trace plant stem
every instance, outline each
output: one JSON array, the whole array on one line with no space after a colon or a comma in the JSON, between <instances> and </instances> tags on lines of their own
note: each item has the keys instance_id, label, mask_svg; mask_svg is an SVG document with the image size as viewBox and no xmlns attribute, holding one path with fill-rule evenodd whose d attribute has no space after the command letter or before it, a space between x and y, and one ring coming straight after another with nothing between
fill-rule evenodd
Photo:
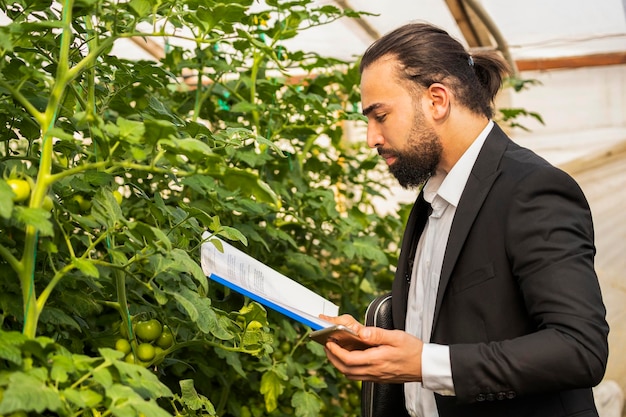
<instances>
[{"instance_id":1,"label":"plant stem","mask_svg":"<svg viewBox=\"0 0 626 417\"><path fill-rule=\"evenodd\" d=\"M7 248L2 245L0 245L0 256L2 256L9 264L18 275L20 274L23 267L22 263L16 258L13 255Z\"/></svg>"},{"instance_id":2,"label":"plant stem","mask_svg":"<svg viewBox=\"0 0 626 417\"><path fill-rule=\"evenodd\" d=\"M72 37L72 29L71 24L73 0L66 0L63 9L61 43L56 78L43 118L38 119L41 125L42 139L42 145L39 169L35 186L31 195L29 208L41 207L44 198L48 190L52 164L53 144L52 129L56 120L56 115L62 99L67 83L67 74L69 63L69 54ZM19 274L24 306L24 319L23 332L27 337L35 338L38 320L43 306L39 307L37 301L34 279L36 252L38 234L35 226L27 225L26 229L23 256L21 262L23 267Z\"/></svg>"},{"instance_id":3,"label":"plant stem","mask_svg":"<svg viewBox=\"0 0 626 417\"><path fill-rule=\"evenodd\" d=\"M114 270L115 280L115 284L117 296L117 301L119 305L121 319L126 332L129 336L129 338L131 341L134 337L131 320L131 316L128 307L128 302L126 293L125 282L125 274L118 270Z\"/></svg>"}]
</instances>

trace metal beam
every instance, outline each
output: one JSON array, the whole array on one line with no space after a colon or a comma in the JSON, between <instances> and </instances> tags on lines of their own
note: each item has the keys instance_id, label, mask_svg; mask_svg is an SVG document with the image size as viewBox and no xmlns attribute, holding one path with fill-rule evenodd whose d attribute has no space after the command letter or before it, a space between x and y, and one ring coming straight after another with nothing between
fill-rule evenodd
<instances>
[{"instance_id":1,"label":"metal beam","mask_svg":"<svg viewBox=\"0 0 626 417\"><path fill-rule=\"evenodd\" d=\"M507 42L499 30L497 26L483 7L479 0L445 0L452 14L456 13L455 19L465 26L470 26L466 31L470 37L475 37L477 43L487 43L482 38L485 30L494 41L480 47L491 46L495 43L495 47L501 52L511 68L513 77L517 77L518 73L517 66L510 53ZM450 8L451 4L454 9ZM470 14L468 10L472 10Z\"/></svg>"},{"instance_id":2,"label":"metal beam","mask_svg":"<svg viewBox=\"0 0 626 417\"><path fill-rule=\"evenodd\" d=\"M533 58L520 59L516 61L517 66L520 71L530 71L534 70L538 71L547 70L580 68L605 66L620 65L626 65L626 51L619 52L605 53L577 56L545 58Z\"/></svg>"},{"instance_id":3,"label":"metal beam","mask_svg":"<svg viewBox=\"0 0 626 417\"><path fill-rule=\"evenodd\" d=\"M493 47L493 42L488 31L472 10L467 8L462 0L445 0L449 10L454 18L465 40L470 48Z\"/></svg>"}]
</instances>

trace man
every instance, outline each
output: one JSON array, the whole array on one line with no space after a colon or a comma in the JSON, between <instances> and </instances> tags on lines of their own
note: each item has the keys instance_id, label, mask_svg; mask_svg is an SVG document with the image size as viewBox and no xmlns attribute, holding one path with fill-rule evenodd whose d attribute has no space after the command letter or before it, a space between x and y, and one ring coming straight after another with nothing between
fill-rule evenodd
<instances>
[{"instance_id":1,"label":"man","mask_svg":"<svg viewBox=\"0 0 626 417\"><path fill-rule=\"evenodd\" d=\"M388 383L403 383L405 407L410 416L434 417L597 416L591 388L603 379L608 353L605 310L593 264L595 251L591 215L585 197L573 179L528 150L515 145L492 120L492 103L508 67L496 53L481 52L471 55L443 30L426 24L408 24L379 39L365 52L361 65L362 112L368 117L367 145L376 148L403 187L423 186L408 221L392 291L394 331L364 326L348 315L326 319L349 326L373 347L363 351L349 351L330 341L326 345L327 358L350 379Z\"/></svg>"}]
</instances>

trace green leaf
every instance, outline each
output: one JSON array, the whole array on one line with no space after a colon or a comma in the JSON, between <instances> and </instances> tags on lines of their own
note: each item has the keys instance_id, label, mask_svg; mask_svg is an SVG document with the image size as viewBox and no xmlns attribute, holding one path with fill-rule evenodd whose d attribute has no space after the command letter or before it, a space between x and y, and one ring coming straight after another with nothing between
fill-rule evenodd
<instances>
[{"instance_id":1,"label":"green leaf","mask_svg":"<svg viewBox=\"0 0 626 417\"><path fill-rule=\"evenodd\" d=\"M175 266L178 271L190 273L193 277L200 285L205 295L208 290L208 280L199 264L190 257L188 253L180 249L173 249L169 254L174 262L173 261L173 266Z\"/></svg>"},{"instance_id":2,"label":"green leaf","mask_svg":"<svg viewBox=\"0 0 626 417\"><path fill-rule=\"evenodd\" d=\"M102 225L114 230L116 223L124 219L122 211L111 191L108 189L103 188L98 191L95 197L92 201L92 214L95 220Z\"/></svg>"},{"instance_id":3,"label":"green leaf","mask_svg":"<svg viewBox=\"0 0 626 417\"><path fill-rule=\"evenodd\" d=\"M316 417L320 415L320 411L322 406L322 403L318 396L308 391L299 391L294 394L291 403L297 413L294 414L298 417Z\"/></svg>"},{"instance_id":4,"label":"green leaf","mask_svg":"<svg viewBox=\"0 0 626 417\"><path fill-rule=\"evenodd\" d=\"M328 384L321 378L317 375L312 375L306 378L306 383L305 385L310 387L313 389L317 390L324 389L328 387Z\"/></svg>"},{"instance_id":5,"label":"green leaf","mask_svg":"<svg viewBox=\"0 0 626 417\"><path fill-rule=\"evenodd\" d=\"M113 376L108 368L97 367L99 368L94 369L93 374L93 379L105 388L109 388L114 384ZM119 357L123 356L123 352L117 352Z\"/></svg>"},{"instance_id":6,"label":"green leaf","mask_svg":"<svg viewBox=\"0 0 626 417\"><path fill-rule=\"evenodd\" d=\"M168 252L172 250L172 243L167 235L160 228L156 227L150 227L150 228L153 233L155 239L154 243L159 243L165 246L165 248Z\"/></svg>"},{"instance_id":7,"label":"green leaf","mask_svg":"<svg viewBox=\"0 0 626 417\"><path fill-rule=\"evenodd\" d=\"M81 326L69 315L64 311L60 309L55 307L47 306L42 312L40 317L41 323L53 324L57 326L64 326L76 329L77 330L81 330Z\"/></svg>"},{"instance_id":8,"label":"green leaf","mask_svg":"<svg viewBox=\"0 0 626 417\"><path fill-rule=\"evenodd\" d=\"M375 239L363 237L355 240L350 244L346 245L344 249L344 253L351 258L355 257L359 258L363 258L375 261L383 265L388 265L388 259L384 251L381 250Z\"/></svg>"},{"instance_id":9,"label":"green leaf","mask_svg":"<svg viewBox=\"0 0 626 417\"><path fill-rule=\"evenodd\" d=\"M231 190L239 190L244 196L254 196L258 202L265 202L278 205L278 198L272 189L256 175L254 173L232 168L229 168L222 179L225 185Z\"/></svg>"},{"instance_id":10,"label":"green leaf","mask_svg":"<svg viewBox=\"0 0 626 417\"><path fill-rule=\"evenodd\" d=\"M62 391L62 395L71 403L76 406L82 408L94 408L98 406L103 401L103 396L97 392L90 389L83 389L85 388L77 389L67 388Z\"/></svg>"},{"instance_id":11,"label":"green leaf","mask_svg":"<svg viewBox=\"0 0 626 417\"><path fill-rule=\"evenodd\" d=\"M216 349L215 352L218 358L222 359L235 371L237 375L244 379L249 377L242 367L242 357L240 353L227 351L220 349Z\"/></svg>"},{"instance_id":12,"label":"green leaf","mask_svg":"<svg viewBox=\"0 0 626 417\"><path fill-rule=\"evenodd\" d=\"M22 360L22 355L20 347L28 338L20 332L12 331L8 331L8 332L0 330L0 358L7 360L21 366Z\"/></svg>"},{"instance_id":13,"label":"green leaf","mask_svg":"<svg viewBox=\"0 0 626 417\"><path fill-rule=\"evenodd\" d=\"M157 247L164 246L167 251L172 250L172 243L167 235L159 228L151 226L141 222L127 222L129 229L137 236L132 236L140 239L140 241L145 241L147 245L152 245Z\"/></svg>"},{"instance_id":14,"label":"green leaf","mask_svg":"<svg viewBox=\"0 0 626 417\"><path fill-rule=\"evenodd\" d=\"M240 101L232 106L230 110L232 112L236 112L247 113L255 110L259 107L247 101Z\"/></svg>"},{"instance_id":15,"label":"green leaf","mask_svg":"<svg viewBox=\"0 0 626 417\"><path fill-rule=\"evenodd\" d=\"M40 236L53 236L54 234L53 226L49 219L51 217L51 213L42 208L36 207L32 208L28 207L15 206L16 219L23 224L32 226L38 230Z\"/></svg>"},{"instance_id":16,"label":"green leaf","mask_svg":"<svg viewBox=\"0 0 626 417\"><path fill-rule=\"evenodd\" d=\"M168 139L163 139L158 142L163 148L177 154L187 155L193 161L199 162L208 156L214 156L212 150L208 145L201 141L196 139L187 138L183 139L172 138Z\"/></svg>"},{"instance_id":17,"label":"green leaf","mask_svg":"<svg viewBox=\"0 0 626 417\"><path fill-rule=\"evenodd\" d=\"M7 219L11 217L11 212L12 214L14 204L12 199L14 194L12 190L8 184L4 180L0 180L0 216Z\"/></svg>"},{"instance_id":18,"label":"green leaf","mask_svg":"<svg viewBox=\"0 0 626 417\"><path fill-rule=\"evenodd\" d=\"M152 417L171 417L171 414L160 407L153 398L146 400L139 395L129 387L120 384L116 384L106 390L106 395L111 398L111 405L109 409L114 416L123 417L134 417L141 414ZM126 364L130 366L141 367L138 365L134 365Z\"/></svg>"},{"instance_id":19,"label":"green leaf","mask_svg":"<svg viewBox=\"0 0 626 417\"><path fill-rule=\"evenodd\" d=\"M359 288L360 290L367 294L374 294L375 292L375 290L370 281L366 279L362 279Z\"/></svg>"},{"instance_id":20,"label":"green leaf","mask_svg":"<svg viewBox=\"0 0 626 417\"><path fill-rule=\"evenodd\" d=\"M266 411L270 413L276 409L278 405L278 398L285 389L283 379L276 373L272 370L271 370L264 373L261 379L260 391L264 398Z\"/></svg>"},{"instance_id":21,"label":"green leaf","mask_svg":"<svg viewBox=\"0 0 626 417\"><path fill-rule=\"evenodd\" d=\"M110 184L114 177L110 174L104 172L91 170L84 173L83 180L92 185L98 187Z\"/></svg>"},{"instance_id":22,"label":"green leaf","mask_svg":"<svg viewBox=\"0 0 626 417\"><path fill-rule=\"evenodd\" d=\"M55 355L50 359L51 363L51 367L50 374L51 379L57 383L63 383L67 381L71 373L75 371L74 363L71 356L61 355Z\"/></svg>"},{"instance_id":23,"label":"green leaf","mask_svg":"<svg viewBox=\"0 0 626 417\"><path fill-rule=\"evenodd\" d=\"M123 139L130 143L134 143L138 144L142 142L145 130L143 123L131 120L123 119L125 118L119 117L116 124L119 128L119 136Z\"/></svg>"},{"instance_id":24,"label":"green leaf","mask_svg":"<svg viewBox=\"0 0 626 417\"><path fill-rule=\"evenodd\" d=\"M7 35L6 31L2 30L0 30L0 49L1 49L7 52L13 52L13 44L11 40L11 37ZM7 26L11 26L10 24Z\"/></svg>"},{"instance_id":25,"label":"green leaf","mask_svg":"<svg viewBox=\"0 0 626 417\"><path fill-rule=\"evenodd\" d=\"M214 310L211 307L211 300L206 297L202 297L197 293L187 288L183 287L176 291L167 291L179 304L186 312L191 320L197 324L199 330L206 334L210 334L222 340L229 340L234 337L226 328L221 325Z\"/></svg>"},{"instance_id":26,"label":"green leaf","mask_svg":"<svg viewBox=\"0 0 626 417\"><path fill-rule=\"evenodd\" d=\"M53 411L59 411L62 407L61 399L58 394L54 389L47 386L45 380L47 373L45 369L40 370L44 372L38 372L36 368L27 373L15 372L10 375L8 387L5 389L3 398L0 404L0 414L9 414L18 410L31 411L41 414L46 410Z\"/></svg>"},{"instance_id":27,"label":"green leaf","mask_svg":"<svg viewBox=\"0 0 626 417\"><path fill-rule=\"evenodd\" d=\"M122 382L130 387L143 397L150 398L172 397L174 395L169 388L160 381L156 375L149 370L139 365L131 364L118 360L113 360L113 364L119 372ZM103 356L107 355L107 351L111 351L114 349L102 348L98 350ZM109 394L109 390L107 390L107 395Z\"/></svg>"},{"instance_id":28,"label":"green leaf","mask_svg":"<svg viewBox=\"0 0 626 417\"><path fill-rule=\"evenodd\" d=\"M232 241L238 241L242 243L247 246L248 242L246 236L238 230L234 228L226 226L221 226L213 231L218 235Z\"/></svg>"},{"instance_id":29,"label":"green leaf","mask_svg":"<svg viewBox=\"0 0 626 417\"><path fill-rule=\"evenodd\" d=\"M152 144L157 143L159 140L168 138L176 135L177 129L175 125L172 122L164 120L147 120L144 122L145 130L145 138L147 143Z\"/></svg>"},{"instance_id":30,"label":"green leaf","mask_svg":"<svg viewBox=\"0 0 626 417\"><path fill-rule=\"evenodd\" d=\"M200 314L193 301L188 299L186 296L178 292L168 292L177 302L180 306L186 313L191 321L197 323L199 328L205 333L209 333L208 326L204 326L200 323L198 323L200 316ZM203 318L203 322L201 323L206 323L206 319Z\"/></svg>"},{"instance_id":31,"label":"green leaf","mask_svg":"<svg viewBox=\"0 0 626 417\"><path fill-rule=\"evenodd\" d=\"M195 411L203 409L207 411L210 416L216 415L216 413L213 405L205 396L198 394L194 386L194 381L190 379L178 381L181 388L181 399L184 404L191 409Z\"/></svg>"},{"instance_id":32,"label":"green leaf","mask_svg":"<svg viewBox=\"0 0 626 417\"><path fill-rule=\"evenodd\" d=\"M99 278L99 272L97 268L90 260L78 258L73 258L72 262L76 267L79 270L87 276L95 278Z\"/></svg>"},{"instance_id":33,"label":"green leaf","mask_svg":"<svg viewBox=\"0 0 626 417\"><path fill-rule=\"evenodd\" d=\"M132 0L128 3L134 12L135 10L136 16L144 16L148 15L152 8L151 4L149 0Z\"/></svg>"}]
</instances>

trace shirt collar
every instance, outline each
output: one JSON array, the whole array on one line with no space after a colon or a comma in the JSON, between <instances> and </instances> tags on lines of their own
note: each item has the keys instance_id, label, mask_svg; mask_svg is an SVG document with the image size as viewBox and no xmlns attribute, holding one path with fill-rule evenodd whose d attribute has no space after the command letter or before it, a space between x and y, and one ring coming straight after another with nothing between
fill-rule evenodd
<instances>
[{"instance_id":1,"label":"shirt collar","mask_svg":"<svg viewBox=\"0 0 626 417\"><path fill-rule=\"evenodd\" d=\"M428 180L424 187L424 197L431 205L436 195L438 195L450 204L456 207L460 200L460 198L479 153L488 135L493 128L494 122L490 120L486 126L447 174L443 173L437 173Z\"/></svg>"}]
</instances>

